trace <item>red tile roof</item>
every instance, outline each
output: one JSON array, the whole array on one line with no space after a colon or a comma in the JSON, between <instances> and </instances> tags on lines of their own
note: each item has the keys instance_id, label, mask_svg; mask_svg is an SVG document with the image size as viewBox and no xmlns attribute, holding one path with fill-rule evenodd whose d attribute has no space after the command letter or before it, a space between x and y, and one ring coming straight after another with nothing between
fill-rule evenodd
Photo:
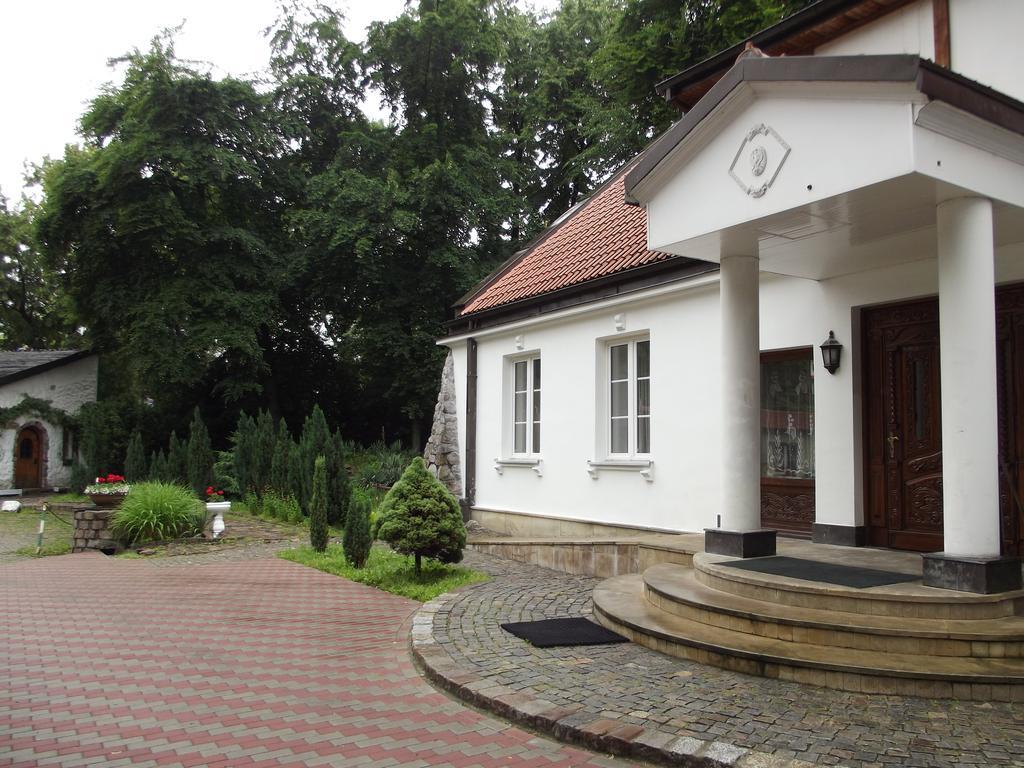
<instances>
[{"instance_id":1,"label":"red tile roof","mask_svg":"<svg viewBox=\"0 0 1024 768\"><path fill-rule=\"evenodd\" d=\"M552 226L507 266L483 283L483 287L467 301L459 315L463 316L540 295L641 266L673 258L671 254L651 251L646 248L647 222L645 208L625 203L624 186L625 173L633 166L631 162L558 224Z\"/></svg>"}]
</instances>

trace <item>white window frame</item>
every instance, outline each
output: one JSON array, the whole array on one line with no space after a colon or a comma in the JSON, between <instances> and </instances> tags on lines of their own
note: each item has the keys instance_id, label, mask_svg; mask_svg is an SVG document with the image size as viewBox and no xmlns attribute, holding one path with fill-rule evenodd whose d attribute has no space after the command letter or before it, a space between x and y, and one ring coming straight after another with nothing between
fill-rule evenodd
<instances>
[{"instance_id":1,"label":"white window frame","mask_svg":"<svg viewBox=\"0 0 1024 768\"><path fill-rule=\"evenodd\" d=\"M543 401L541 397L541 408L538 420L534 418L534 406L537 395L543 391L543 365L539 351L508 359L508 386L506 455L514 459L537 459L540 455L540 449L543 445ZM516 397L517 393L516 370L519 364L526 365L525 414L525 422L516 422ZM517 450L516 439L516 424L525 424L525 444L522 450ZM536 366L540 366L541 373L539 386L536 381ZM535 444L540 442L540 448ZM535 426L537 433L535 437Z\"/></svg>"},{"instance_id":2,"label":"white window frame","mask_svg":"<svg viewBox=\"0 0 1024 768\"><path fill-rule=\"evenodd\" d=\"M610 339L605 342L603 352L603 411L602 415L603 427L604 454L611 460L650 459L653 440L653 408L648 403L648 414L642 417L638 412L637 346L646 342L650 351L650 339L649 335L628 338ZM612 349L621 346L627 346L627 376L625 380L627 384L627 414L622 417L612 417ZM613 452L612 431L612 423L614 418L627 418L627 452ZM638 421L641 417L648 419L648 450L643 452L638 450ZM649 353L648 360L648 374L645 378L648 382L652 381L651 358ZM649 391L649 399L654 394Z\"/></svg>"}]
</instances>

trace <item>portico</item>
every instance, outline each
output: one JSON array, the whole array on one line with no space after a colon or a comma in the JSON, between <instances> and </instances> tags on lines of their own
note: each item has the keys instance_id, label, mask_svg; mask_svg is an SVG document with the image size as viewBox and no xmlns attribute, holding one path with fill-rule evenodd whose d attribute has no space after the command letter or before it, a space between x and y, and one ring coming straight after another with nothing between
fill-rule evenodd
<instances>
[{"instance_id":1,"label":"portico","mask_svg":"<svg viewBox=\"0 0 1024 768\"><path fill-rule=\"evenodd\" d=\"M1020 561L1001 557L998 380L995 292L997 282L1019 280L1024 251L1024 106L911 55L742 59L648 153L626 179L626 193L648 209L648 248L720 264L721 353L721 518L707 536L708 551L754 556L775 550L760 523L760 353L765 348L817 345L832 329L847 351L838 372L828 374L815 354L815 539L860 541L872 504L888 515L910 507L939 519L942 552L925 555L924 584L974 592L993 592L1020 588ZM863 307L939 294L938 377L941 382L941 439L936 450L913 460L934 465L935 473L903 480L883 477L913 456L897 429L866 429L865 355L860 320ZM777 339L762 339L761 283L769 273L812 282L821 299L809 319L814 325ZM925 426L937 426L938 414L929 412L926 373L935 360L921 358L888 404L903 403L907 417L890 419L903 431L918 416L916 437L924 446ZM872 441L885 440L877 478L866 460ZM899 276L930 271L930 287ZM771 310L797 313L796 306Z\"/></svg>"}]
</instances>

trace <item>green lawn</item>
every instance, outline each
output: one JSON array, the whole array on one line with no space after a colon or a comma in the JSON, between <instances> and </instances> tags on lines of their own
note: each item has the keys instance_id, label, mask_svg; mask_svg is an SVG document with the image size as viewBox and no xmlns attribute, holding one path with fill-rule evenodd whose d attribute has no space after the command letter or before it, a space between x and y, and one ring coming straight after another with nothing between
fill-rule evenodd
<instances>
[{"instance_id":1,"label":"green lawn","mask_svg":"<svg viewBox=\"0 0 1024 768\"><path fill-rule=\"evenodd\" d=\"M421 574L417 577L414 571L413 558L396 554L384 545L377 544L372 549L366 566L362 569L355 569L346 562L342 547L336 544L330 544L325 553L317 553L307 546L280 552L279 557L380 589L398 595L425 602L439 595L464 585L485 581L489 578L486 574L454 565L444 565L431 560L423 559Z\"/></svg>"},{"instance_id":2,"label":"green lawn","mask_svg":"<svg viewBox=\"0 0 1024 768\"><path fill-rule=\"evenodd\" d=\"M0 513L0 553L16 553L20 555L34 555L36 548L36 538L40 516L38 510L22 508L18 513L6 512ZM47 514L42 555L65 554L71 551L73 528L61 520L71 521L69 513L61 512L59 520L53 513Z\"/></svg>"}]
</instances>

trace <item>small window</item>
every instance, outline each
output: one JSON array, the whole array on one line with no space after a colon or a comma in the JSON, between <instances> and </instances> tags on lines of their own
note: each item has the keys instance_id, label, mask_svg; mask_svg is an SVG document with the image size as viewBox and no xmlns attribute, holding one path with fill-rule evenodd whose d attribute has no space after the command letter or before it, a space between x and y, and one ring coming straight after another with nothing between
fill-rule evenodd
<instances>
[{"instance_id":1,"label":"small window","mask_svg":"<svg viewBox=\"0 0 1024 768\"><path fill-rule=\"evenodd\" d=\"M77 435L74 430L64 427L62 431L62 461L65 466L69 466L73 464L77 455Z\"/></svg>"},{"instance_id":2,"label":"small window","mask_svg":"<svg viewBox=\"0 0 1024 768\"><path fill-rule=\"evenodd\" d=\"M513 430L512 449L513 455L532 455L540 452L541 442L541 362L539 357L517 360L513 362L512 423Z\"/></svg>"},{"instance_id":3,"label":"small window","mask_svg":"<svg viewBox=\"0 0 1024 768\"><path fill-rule=\"evenodd\" d=\"M610 455L623 456L646 455L651 453L651 355L649 338L610 344L608 348L608 388L607 392L608 424L608 451Z\"/></svg>"}]
</instances>

